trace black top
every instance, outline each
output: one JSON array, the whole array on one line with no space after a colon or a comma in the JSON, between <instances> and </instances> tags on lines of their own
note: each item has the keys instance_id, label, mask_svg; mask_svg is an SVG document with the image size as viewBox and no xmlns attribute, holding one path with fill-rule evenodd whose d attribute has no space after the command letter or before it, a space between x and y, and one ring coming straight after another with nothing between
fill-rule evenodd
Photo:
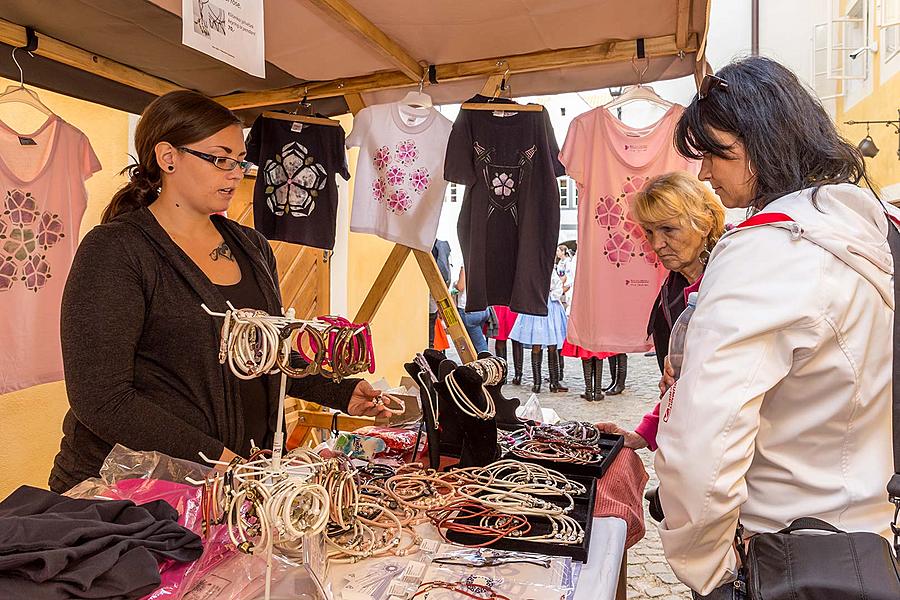
<instances>
[{"instance_id":1,"label":"black top","mask_svg":"<svg viewBox=\"0 0 900 600\"><path fill-rule=\"evenodd\" d=\"M237 380L228 367L217 362L222 319L205 314L200 304L220 313L226 309L224 297L200 268L174 243L147 208L138 209L92 229L79 245L62 299L61 338L66 386L70 407L63 423L63 439L50 476L50 488L60 492L96 474L115 442L135 450L156 450L177 458L199 461L198 450L213 459L221 455L224 446L237 452L245 442L244 412ZM270 314L280 314L281 301L274 255L268 242L256 231L214 214L213 222L227 231L247 255ZM358 379L349 379L336 384L318 375L289 381L288 394L345 411ZM279 385L268 385L268 431L275 431ZM271 447L272 439L257 442Z\"/></svg>"},{"instance_id":2,"label":"black top","mask_svg":"<svg viewBox=\"0 0 900 600\"><path fill-rule=\"evenodd\" d=\"M451 132L445 163L444 179L465 185L465 192L458 224L458 233L466 270L467 312L483 310L489 305L505 305L515 312L543 316L547 316L550 279L559 233L560 213L557 177L566 173L558 158L559 148L546 111L506 113L510 116L496 116L494 112L461 110ZM486 102L487 98L477 95L469 102Z\"/></svg>"},{"instance_id":3,"label":"black top","mask_svg":"<svg viewBox=\"0 0 900 600\"><path fill-rule=\"evenodd\" d=\"M233 450L242 456L250 456L251 440L260 445L269 437L268 418L268 399L267 378L260 377L246 380L238 379L238 393L244 410L244 442L241 448ZM215 285L223 297L237 308L250 308L262 310L266 309L265 297L253 272L250 260L238 241L224 227L218 226L219 230L230 249L241 271L241 280L233 285Z\"/></svg>"},{"instance_id":4,"label":"black top","mask_svg":"<svg viewBox=\"0 0 900 600\"><path fill-rule=\"evenodd\" d=\"M686 307L686 301L684 290L690 285L685 277L677 272L671 271L662 286L652 308L647 329L648 335L652 335L657 359L659 364L660 371L663 372L665 359L668 355L670 336L674 323Z\"/></svg>"},{"instance_id":5,"label":"black top","mask_svg":"<svg viewBox=\"0 0 900 600\"><path fill-rule=\"evenodd\" d=\"M247 160L259 165L259 170L254 188L253 211L255 228L268 239L290 242L330 250L334 248L338 199L335 175L339 174L346 180L350 179L344 145L343 127L300 123L260 116L255 120L246 140Z\"/></svg>"}]
</instances>

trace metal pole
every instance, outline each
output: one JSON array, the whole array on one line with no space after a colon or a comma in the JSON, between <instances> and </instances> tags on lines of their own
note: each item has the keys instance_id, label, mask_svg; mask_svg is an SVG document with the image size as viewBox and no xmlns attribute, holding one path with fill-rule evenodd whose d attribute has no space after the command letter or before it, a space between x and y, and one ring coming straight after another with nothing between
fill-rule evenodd
<instances>
[{"instance_id":1,"label":"metal pole","mask_svg":"<svg viewBox=\"0 0 900 600\"><path fill-rule=\"evenodd\" d=\"M752 13L751 18L751 52L753 56L759 56L759 33L760 29L759 24L759 0L752 0L751 5L751 9Z\"/></svg>"}]
</instances>

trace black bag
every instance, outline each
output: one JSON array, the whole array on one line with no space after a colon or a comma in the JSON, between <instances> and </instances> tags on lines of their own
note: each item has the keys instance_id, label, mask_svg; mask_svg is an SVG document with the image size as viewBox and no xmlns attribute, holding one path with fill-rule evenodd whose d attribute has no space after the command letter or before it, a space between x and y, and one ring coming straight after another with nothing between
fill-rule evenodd
<instances>
[{"instance_id":1,"label":"black bag","mask_svg":"<svg viewBox=\"0 0 900 600\"><path fill-rule=\"evenodd\" d=\"M744 552L741 525L737 532L737 547L742 560L750 600L900 600L900 571L897 560L900 549L900 529L897 522L900 515L900 399L900 322L895 309L893 332L894 353L893 376L893 431L895 472L887 486L889 499L895 506L894 521L891 526L894 536L894 548L879 534L868 532L844 532L821 520L809 517L797 519L788 527L776 533L759 534L750 539L748 552ZM895 265L894 285L896 301L900 301L900 234L888 220L888 239ZM813 535L795 535L800 530L827 532ZM743 591L743 582L737 581L734 586Z\"/></svg>"}]
</instances>

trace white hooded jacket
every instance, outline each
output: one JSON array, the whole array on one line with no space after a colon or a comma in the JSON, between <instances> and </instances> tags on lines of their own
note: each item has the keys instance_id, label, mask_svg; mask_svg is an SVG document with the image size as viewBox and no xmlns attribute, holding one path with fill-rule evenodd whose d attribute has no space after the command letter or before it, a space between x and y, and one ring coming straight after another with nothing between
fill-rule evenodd
<instances>
[{"instance_id":1,"label":"white hooded jacket","mask_svg":"<svg viewBox=\"0 0 900 600\"><path fill-rule=\"evenodd\" d=\"M711 255L688 332L681 375L674 394L663 397L655 465L660 482L660 497L666 517L659 528L665 554L677 577L702 595L735 578L738 563L732 545L739 517L748 534L777 531L801 516L816 516L844 530L877 532L889 538L893 508L884 489L892 474L891 397L893 299L893 263L886 237L889 225L884 210L900 217L900 212L877 201L870 192L848 184L821 187L815 208L808 189L773 201L762 213L784 213L796 222L736 229L723 236Z\"/></svg>"}]
</instances>

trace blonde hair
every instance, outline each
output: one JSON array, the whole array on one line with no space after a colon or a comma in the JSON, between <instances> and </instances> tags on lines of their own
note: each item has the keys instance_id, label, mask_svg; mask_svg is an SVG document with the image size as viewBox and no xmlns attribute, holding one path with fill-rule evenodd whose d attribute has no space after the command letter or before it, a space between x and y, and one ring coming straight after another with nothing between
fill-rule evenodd
<instances>
[{"instance_id":1,"label":"blonde hair","mask_svg":"<svg viewBox=\"0 0 900 600\"><path fill-rule=\"evenodd\" d=\"M683 223L702 233L708 230L707 241L707 249L711 250L723 233L725 213L721 202L709 187L694 176L684 171L675 171L650 179L635 196L631 208L631 215L643 228L650 224L677 218Z\"/></svg>"}]
</instances>

